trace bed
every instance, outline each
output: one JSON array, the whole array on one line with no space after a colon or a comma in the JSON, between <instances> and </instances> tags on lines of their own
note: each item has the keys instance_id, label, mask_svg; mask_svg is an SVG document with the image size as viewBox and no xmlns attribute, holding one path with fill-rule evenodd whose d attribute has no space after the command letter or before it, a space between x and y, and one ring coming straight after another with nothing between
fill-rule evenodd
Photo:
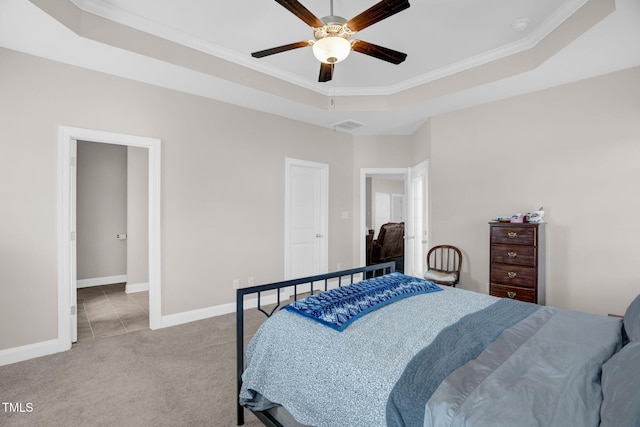
<instances>
[{"instance_id":1,"label":"bed","mask_svg":"<svg viewBox=\"0 0 640 427\"><path fill-rule=\"evenodd\" d=\"M266 426L477 426L640 426L640 295L630 305L624 319L552 308L441 286L396 272L390 263L237 290L238 425L244 424L244 408L251 410ZM268 316L244 350L244 313L246 296ZM292 289L290 299L281 299L282 289ZM309 293L303 299L300 291Z\"/></svg>"}]
</instances>

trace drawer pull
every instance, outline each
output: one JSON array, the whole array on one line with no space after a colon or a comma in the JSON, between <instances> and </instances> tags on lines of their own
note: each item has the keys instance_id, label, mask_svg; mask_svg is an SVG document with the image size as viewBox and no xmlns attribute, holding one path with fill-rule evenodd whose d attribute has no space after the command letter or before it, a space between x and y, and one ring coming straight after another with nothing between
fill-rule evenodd
<instances>
[{"instance_id":1,"label":"drawer pull","mask_svg":"<svg viewBox=\"0 0 640 427\"><path fill-rule=\"evenodd\" d=\"M512 299L516 297L516 292L508 291L507 294L508 298L511 298Z\"/></svg>"},{"instance_id":2,"label":"drawer pull","mask_svg":"<svg viewBox=\"0 0 640 427\"><path fill-rule=\"evenodd\" d=\"M508 272L507 275L510 279L516 278L517 274L516 272Z\"/></svg>"},{"instance_id":3,"label":"drawer pull","mask_svg":"<svg viewBox=\"0 0 640 427\"><path fill-rule=\"evenodd\" d=\"M517 237L517 233L515 232L508 232L507 236L512 239Z\"/></svg>"},{"instance_id":4,"label":"drawer pull","mask_svg":"<svg viewBox=\"0 0 640 427\"><path fill-rule=\"evenodd\" d=\"M515 252L509 252L507 253L508 257L512 259L517 257L517 253Z\"/></svg>"}]
</instances>

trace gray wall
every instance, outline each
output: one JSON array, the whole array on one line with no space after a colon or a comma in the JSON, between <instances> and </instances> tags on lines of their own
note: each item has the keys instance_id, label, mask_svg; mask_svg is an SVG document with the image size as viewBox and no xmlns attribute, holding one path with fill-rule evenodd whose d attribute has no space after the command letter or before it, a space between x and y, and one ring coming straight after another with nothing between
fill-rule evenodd
<instances>
[{"instance_id":1,"label":"gray wall","mask_svg":"<svg viewBox=\"0 0 640 427\"><path fill-rule=\"evenodd\" d=\"M127 240L117 240L116 235L127 232L127 146L78 141L77 150L77 280L93 279L127 274Z\"/></svg>"},{"instance_id":2,"label":"gray wall","mask_svg":"<svg viewBox=\"0 0 640 427\"><path fill-rule=\"evenodd\" d=\"M3 101L0 105L0 127L3 131L0 156L0 192L3 202L3 218L0 228L3 237L0 274L0 350L51 340L57 338L57 185L58 125L65 125L162 139L162 316L234 302L233 278L239 278L245 287L251 275L257 283L281 280L284 274L284 170L286 157L329 164L329 268L334 270L339 263L345 268L353 266L352 230L354 214L343 220L340 212L352 212L353 193L350 184L353 171L353 148L349 135L206 99L38 58L0 48L0 91Z\"/></svg>"},{"instance_id":3,"label":"gray wall","mask_svg":"<svg viewBox=\"0 0 640 427\"><path fill-rule=\"evenodd\" d=\"M640 209L639 185L640 173L640 67L431 118L415 136L416 151L428 141L430 145L431 235L433 244L450 243L461 247L465 257L462 278L463 288L487 292L489 272L489 221L497 216L529 211L544 206L546 215L547 304L555 306L603 314L612 313L623 314L628 304L640 291L640 284L635 267L640 256L640 225L634 216Z\"/></svg>"},{"instance_id":4,"label":"gray wall","mask_svg":"<svg viewBox=\"0 0 640 427\"><path fill-rule=\"evenodd\" d=\"M127 285L149 285L149 153L147 148L127 147Z\"/></svg>"},{"instance_id":5,"label":"gray wall","mask_svg":"<svg viewBox=\"0 0 640 427\"><path fill-rule=\"evenodd\" d=\"M0 350L57 338L57 131L59 124L162 139L162 315L166 315L233 302L232 279L253 276L258 284L283 278L284 157L328 163L330 168L329 267L351 267L359 257L360 168L392 168L412 166L428 157L430 166L431 234L433 243L448 242L461 246L466 256L462 287L485 292L488 279L488 221L495 216L545 206L548 214L547 240L548 304L600 313L620 313L639 290L634 266L640 252L640 225L627 214L640 210L636 186L639 181L640 135L640 69L634 69L431 118L413 136L355 137L226 104L0 49L0 127L4 131L0 147L0 194L3 204L0 253ZM342 220L342 211L354 213Z\"/></svg>"},{"instance_id":6,"label":"gray wall","mask_svg":"<svg viewBox=\"0 0 640 427\"><path fill-rule=\"evenodd\" d=\"M149 234L148 208L149 202L149 195L148 188L149 184L148 149L136 147L127 147L127 208L127 285L148 285L149 279L149 248L148 244Z\"/></svg>"}]
</instances>

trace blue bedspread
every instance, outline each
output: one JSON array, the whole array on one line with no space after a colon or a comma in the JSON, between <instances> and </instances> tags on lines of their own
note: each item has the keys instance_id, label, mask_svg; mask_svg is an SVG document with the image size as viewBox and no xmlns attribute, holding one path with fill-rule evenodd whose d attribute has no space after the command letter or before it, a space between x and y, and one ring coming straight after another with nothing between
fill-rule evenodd
<instances>
[{"instance_id":1,"label":"blue bedspread","mask_svg":"<svg viewBox=\"0 0 640 427\"><path fill-rule=\"evenodd\" d=\"M292 303L286 306L285 309L317 321L335 330L342 331L354 321L372 311L398 300L420 294L441 291L439 287L432 282L399 273L392 273L383 276L352 284L317 294Z\"/></svg>"},{"instance_id":2,"label":"blue bedspread","mask_svg":"<svg viewBox=\"0 0 640 427\"><path fill-rule=\"evenodd\" d=\"M609 317L539 306L507 300L503 300L479 312L470 315L440 333L431 345L420 351L410 362L391 392L387 405L387 426L492 427L531 426L562 427L570 425L585 427L599 425L602 396L599 377L603 365L619 348L622 341L620 320Z\"/></svg>"},{"instance_id":3,"label":"blue bedspread","mask_svg":"<svg viewBox=\"0 0 640 427\"><path fill-rule=\"evenodd\" d=\"M431 344L416 354L408 364L392 391L387 404L387 425L391 427L396 426L422 426L425 412L425 404L442 381L456 369L476 357L506 329L538 310L540 306L507 299L502 299L483 310L467 315L454 324L444 329Z\"/></svg>"},{"instance_id":4,"label":"blue bedspread","mask_svg":"<svg viewBox=\"0 0 640 427\"><path fill-rule=\"evenodd\" d=\"M247 347L247 368L243 375L242 391L240 395L241 404L254 410L263 410L278 404L284 406L301 424L319 427L376 427L385 425L385 405L393 386L412 357L433 340L442 329L470 313L486 307L496 301L494 297L445 286L441 291L405 298L369 313L340 332L287 310L278 311L262 325Z\"/></svg>"},{"instance_id":5,"label":"blue bedspread","mask_svg":"<svg viewBox=\"0 0 640 427\"><path fill-rule=\"evenodd\" d=\"M340 333L317 322L287 310L276 313L261 326L247 348L247 368L242 377L241 404L256 411L282 405L300 424L320 427L369 427L386 425L386 406L392 391L411 360L438 337L441 331L467 315L486 308L499 301L494 297L445 286L441 291L406 298L372 312ZM622 342L620 319L532 305L533 313L506 329L477 356L453 371L438 385L422 409L424 420L419 426L456 427L568 426L598 427L601 401L600 374L602 363L610 358ZM468 322L468 326L478 334L489 325L481 322ZM430 362L425 363L423 369L432 370Z\"/></svg>"}]
</instances>

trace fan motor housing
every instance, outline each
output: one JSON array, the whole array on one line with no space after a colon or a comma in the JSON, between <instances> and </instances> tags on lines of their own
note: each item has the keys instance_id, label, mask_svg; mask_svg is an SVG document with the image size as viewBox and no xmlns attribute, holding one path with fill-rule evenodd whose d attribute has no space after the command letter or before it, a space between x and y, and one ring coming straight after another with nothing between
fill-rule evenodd
<instances>
[{"instance_id":1,"label":"fan motor housing","mask_svg":"<svg viewBox=\"0 0 640 427\"><path fill-rule=\"evenodd\" d=\"M354 33L346 24L348 22L345 18L338 16L331 15L321 18L321 21L326 25L314 29L314 39L319 40L329 36L336 37L341 37L347 39Z\"/></svg>"}]
</instances>

